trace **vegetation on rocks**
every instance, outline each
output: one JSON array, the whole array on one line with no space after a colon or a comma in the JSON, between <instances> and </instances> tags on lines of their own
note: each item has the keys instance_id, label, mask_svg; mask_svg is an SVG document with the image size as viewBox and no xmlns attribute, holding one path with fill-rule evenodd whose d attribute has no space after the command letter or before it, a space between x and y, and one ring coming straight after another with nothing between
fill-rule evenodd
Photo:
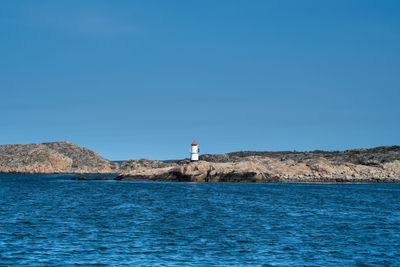
<instances>
[{"instance_id":1,"label":"vegetation on rocks","mask_svg":"<svg viewBox=\"0 0 400 267\"><path fill-rule=\"evenodd\" d=\"M134 160L130 160L124 161L119 164L119 170L122 171L131 171L140 168L159 168L172 166L176 166L177 164L178 163L170 162L166 162L155 160L144 159Z\"/></svg>"},{"instance_id":2,"label":"vegetation on rocks","mask_svg":"<svg viewBox=\"0 0 400 267\"><path fill-rule=\"evenodd\" d=\"M356 149L341 151L324 151L318 150L307 152L285 151L269 152L271 151L243 151L224 154L205 154L200 156L200 160L212 162L235 162L251 157L263 157L282 160L283 161L288 160L292 160L297 163L301 163L311 159L324 158L336 163L350 163L370 166L373 165L381 165L388 162L392 162L397 160L400 161L400 146L384 146L368 149Z\"/></svg>"}]
</instances>

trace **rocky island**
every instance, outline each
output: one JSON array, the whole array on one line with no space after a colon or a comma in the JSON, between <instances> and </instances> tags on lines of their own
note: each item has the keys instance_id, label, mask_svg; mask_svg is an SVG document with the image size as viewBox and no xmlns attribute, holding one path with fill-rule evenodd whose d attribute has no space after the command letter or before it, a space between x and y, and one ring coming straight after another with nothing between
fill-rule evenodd
<instances>
[{"instance_id":1,"label":"rocky island","mask_svg":"<svg viewBox=\"0 0 400 267\"><path fill-rule=\"evenodd\" d=\"M0 172L7 173L74 173L78 174L101 173L117 173L115 180L175 181L192 182L330 182L334 183L343 182L400 182L400 146L389 146L366 149L355 149L343 151L315 151L305 152L287 151L273 152L245 151L222 154L209 154L201 155L199 161L191 162L187 159L166 162L146 159L112 162L102 157L89 149L80 147L70 142L55 142L48 143L21 145L6 145L0 146ZM90 179L80 176L75 179L84 180Z\"/></svg>"},{"instance_id":2,"label":"rocky island","mask_svg":"<svg viewBox=\"0 0 400 267\"><path fill-rule=\"evenodd\" d=\"M33 144L22 144L0 145L0 173L78 173L82 174L93 173L112 173L115 166L109 161L105 159L98 154L86 148L81 147L71 142L66 141L62 142L39 143Z\"/></svg>"},{"instance_id":3,"label":"rocky island","mask_svg":"<svg viewBox=\"0 0 400 267\"><path fill-rule=\"evenodd\" d=\"M358 149L330 152L326 151L296 152L287 151L279 152L264 152L246 151L212 155L202 155L199 162L180 161L166 164L159 163L155 166L144 165L131 169L121 168L118 179L125 180L177 181L196 182L400 182L400 146L392 146L390 147L380 147L369 149Z\"/></svg>"}]
</instances>

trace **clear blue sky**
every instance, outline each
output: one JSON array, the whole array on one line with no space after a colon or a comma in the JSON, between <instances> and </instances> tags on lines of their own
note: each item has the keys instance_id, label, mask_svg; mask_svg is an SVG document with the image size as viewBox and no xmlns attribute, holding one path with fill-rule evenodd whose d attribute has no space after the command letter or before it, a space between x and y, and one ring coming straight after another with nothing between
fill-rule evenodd
<instances>
[{"instance_id":1,"label":"clear blue sky","mask_svg":"<svg viewBox=\"0 0 400 267\"><path fill-rule=\"evenodd\" d=\"M288 1L284 0L200 1L10 1L0 2L0 144L25 143L68 140L89 148L112 160L135 158L172 159L187 157L191 142L197 140L203 153L222 153L241 150L341 150L350 148L400 144L400 1L337 0L333 1Z\"/></svg>"}]
</instances>

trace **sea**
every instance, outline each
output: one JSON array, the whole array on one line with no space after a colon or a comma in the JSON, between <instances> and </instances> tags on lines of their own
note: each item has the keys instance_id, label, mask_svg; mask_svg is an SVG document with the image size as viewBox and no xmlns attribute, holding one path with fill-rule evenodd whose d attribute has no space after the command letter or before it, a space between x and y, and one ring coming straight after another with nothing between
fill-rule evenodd
<instances>
[{"instance_id":1,"label":"sea","mask_svg":"<svg viewBox=\"0 0 400 267\"><path fill-rule=\"evenodd\" d=\"M323 184L279 183L190 183L168 182L92 181L70 180L75 175L40 175L0 174L0 266L86 266L90 265L107 266L400 266L400 184Z\"/></svg>"}]
</instances>

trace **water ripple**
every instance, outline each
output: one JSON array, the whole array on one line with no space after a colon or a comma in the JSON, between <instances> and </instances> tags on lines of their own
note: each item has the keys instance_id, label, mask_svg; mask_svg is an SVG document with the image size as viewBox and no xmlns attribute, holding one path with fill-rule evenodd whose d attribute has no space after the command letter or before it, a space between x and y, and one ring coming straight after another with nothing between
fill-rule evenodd
<instances>
[{"instance_id":1,"label":"water ripple","mask_svg":"<svg viewBox=\"0 0 400 267\"><path fill-rule=\"evenodd\" d=\"M400 265L400 185L396 184L243 184L167 183L89 181L71 181L69 175L12 175L0 174L0 265L145 265L194 265L216 265L221 266L244 265L268 266L285 265Z\"/></svg>"}]
</instances>

